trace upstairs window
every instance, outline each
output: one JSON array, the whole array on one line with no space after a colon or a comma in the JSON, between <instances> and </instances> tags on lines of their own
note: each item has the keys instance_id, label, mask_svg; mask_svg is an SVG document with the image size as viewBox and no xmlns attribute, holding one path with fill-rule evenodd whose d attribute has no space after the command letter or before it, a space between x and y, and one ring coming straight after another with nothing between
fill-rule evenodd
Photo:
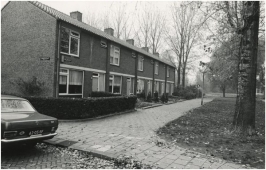
<instances>
[{"instance_id":1,"label":"upstairs window","mask_svg":"<svg viewBox=\"0 0 266 170\"><path fill-rule=\"evenodd\" d=\"M155 62L155 74L158 75L159 65L159 63L157 62Z\"/></svg>"},{"instance_id":2,"label":"upstairs window","mask_svg":"<svg viewBox=\"0 0 266 170\"><path fill-rule=\"evenodd\" d=\"M115 46L111 45L110 54L110 64L116 65L119 66L120 58L120 48L119 48Z\"/></svg>"},{"instance_id":3,"label":"upstairs window","mask_svg":"<svg viewBox=\"0 0 266 170\"><path fill-rule=\"evenodd\" d=\"M60 47L61 53L77 56L79 56L79 50L80 38L80 34L67 28L63 27L61 29L61 49Z\"/></svg>"},{"instance_id":4,"label":"upstairs window","mask_svg":"<svg viewBox=\"0 0 266 170\"><path fill-rule=\"evenodd\" d=\"M138 69L139 71L143 71L143 66L144 58L141 56L139 56L138 61Z\"/></svg>"},{"instance_id":5,"label":"upstairs window","mask_svg":"<svg viewBox=\"0 0 266 170\"><path fill-rule=\"evenodd\" d=\"M167 67L167 77L171 76L170 75L170 69L171 68Z\"/></svg>"}]
</instances>

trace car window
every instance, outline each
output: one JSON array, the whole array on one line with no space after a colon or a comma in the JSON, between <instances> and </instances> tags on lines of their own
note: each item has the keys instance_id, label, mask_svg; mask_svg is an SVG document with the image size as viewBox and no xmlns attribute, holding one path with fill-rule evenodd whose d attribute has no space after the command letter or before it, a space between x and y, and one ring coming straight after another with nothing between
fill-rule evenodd
<instances>
[{"instance_id":1,"label":"car window","mask_svg":"<svg viewBox=\"0 0 266 170\"><path fill-rule=\"evenodd\" d=\"M10 99L2 99L1 102L1 112L22 112L26 111L29 112L33 112L35 111L33 107L29 104L29 102L24 100Z\"/></svg>"}]
</instances>

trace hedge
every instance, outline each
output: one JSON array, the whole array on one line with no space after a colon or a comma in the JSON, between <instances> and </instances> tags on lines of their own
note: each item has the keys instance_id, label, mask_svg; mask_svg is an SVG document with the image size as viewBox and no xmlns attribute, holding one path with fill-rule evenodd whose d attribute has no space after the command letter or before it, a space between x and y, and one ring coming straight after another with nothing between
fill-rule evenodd
<instances>
[{"instance_id":1,"label":"hedge","mask_svg":"<svg viewBox=\"0 0 266 170\"><path fill-rule=\"evenodd\" d=\"M115 94L107 92L99 91L94 91L96 92L91 92L91 95L89 96L94 97L108 97L117 96L121 96L121 94Z\"/></svg>"},{"instance_id":2,"label":"hedge","mask_svg":"<svg viewBox=\"0 0 266 170\"><path fill-rule=\"evenodd\" d=\"M51 116L60 119L76 119L91 118L110 114L112 113L125 111L134 109L137 97L135 96L117 96L119 97L114 97L92 98L68 98L34 97L23 97L25 98L30 101L30 102L35 108L39 112L45 115Z\"/></svg>"}]
</instances>

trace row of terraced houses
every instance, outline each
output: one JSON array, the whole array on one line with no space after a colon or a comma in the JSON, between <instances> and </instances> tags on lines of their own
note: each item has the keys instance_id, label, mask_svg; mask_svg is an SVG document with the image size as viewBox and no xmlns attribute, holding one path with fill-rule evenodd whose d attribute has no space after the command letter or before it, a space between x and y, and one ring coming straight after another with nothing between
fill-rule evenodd
<instances>
[{"instance_id":1,"label":"row of terraced houses","mask_svg":"<svg viewBox=\"0 0 266 170\"><path fill-rule=\"evenodd\" d=\"M173 94L175 78L175 70L174 66L166 61L159 58L159 54L151 54L147 47L141 48L134 46L134 40L130 39L125 41L114 37L114 29L108 28L103 31L90 26L82 22L82 14L78 11L70 13L70 16L56 10L39 2L24 2L14 1L9 3L1 9L2 17L2 54L1 65L2 69L1 78L2 91L9 93L20 93L18 87L14 86L11 82L19 78L27 80L34 76L45 85L45 92L41 95L53 97L89 97L92 91L103 91L127 95L145 92L145 94L158 92L160 96L164 93Z\"/></svg>"}]
</instances>

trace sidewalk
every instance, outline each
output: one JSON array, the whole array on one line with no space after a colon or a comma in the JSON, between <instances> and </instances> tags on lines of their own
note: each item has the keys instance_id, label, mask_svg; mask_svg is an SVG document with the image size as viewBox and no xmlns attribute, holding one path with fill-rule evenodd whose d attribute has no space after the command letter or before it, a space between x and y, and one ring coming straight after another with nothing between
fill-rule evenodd
<instances>
[{"instance_id":1,"label":"sidewalk","mask_svg":"<svg viewBox=\"0 0 266 170\"><path fill-rule=\"evenodd\" d=\"M212 168L219 169L217 168L230 169L243 168L242 166L233 163L229 163L221 159L216 158L197 153L175 146L170 147L168 146L160 147L155 144L164 143L164 142L156 136L155 132L158 128L163 126L167 123L183 115L187 111L196 108L200 106L200 98L186 101L143 110L139 110L135 112L122 115L118 115L101 119L81 122L60 122L59 124L58 135L53 139L47 141L48 143L60 145L79 150L83 150L91 153L97 156L105 158L116 158L122 155L130 156L143 162L143 163L156 165L160 168L177 169L181 168L190 169L195 169L204 168L208 169ZM205 98L204 103L212 101L212 98Z\"/></svg>"}]
</instances>

